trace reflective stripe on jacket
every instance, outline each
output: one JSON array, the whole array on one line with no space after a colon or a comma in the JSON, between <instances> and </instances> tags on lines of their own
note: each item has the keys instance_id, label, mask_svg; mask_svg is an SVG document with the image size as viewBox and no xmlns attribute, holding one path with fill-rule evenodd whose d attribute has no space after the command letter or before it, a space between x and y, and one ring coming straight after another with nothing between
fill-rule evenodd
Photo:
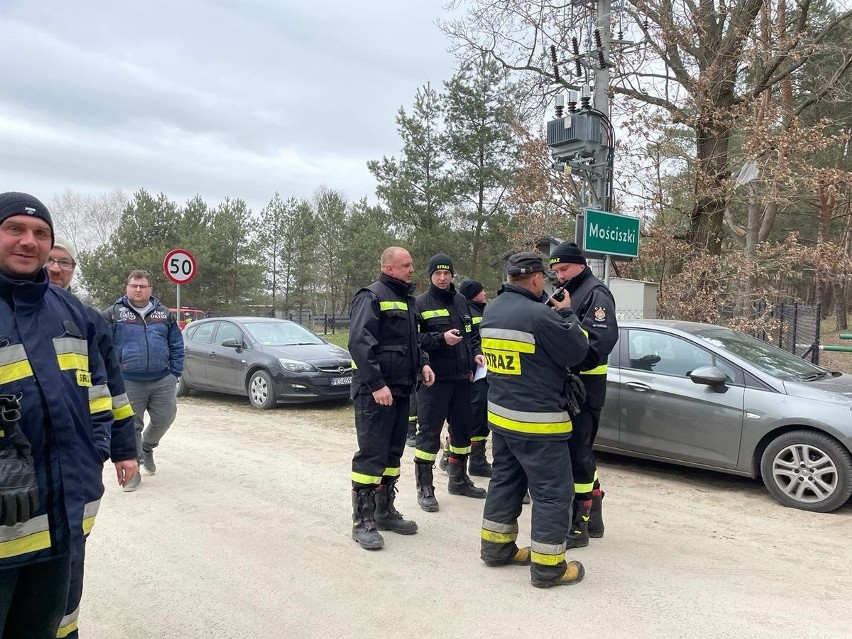
<instances>
[{"instance_id":1,"label":"reflective stripe on jacket","mask_svg":"<svg viewBox=\"0 0 852 639\"><path fill-rule=\"evenodd\" d=\"M584 271L571 280L567 289L571 300L571 306L588 335L589 348L585 360L573 369L583 375L605 375L607 371L607 361L618 340L618 329L614 299L610 291L598 278L593 275L591 269L587 266Z\"/></svg>"},{"instance_id":2,"label":"reflective stripe on jacket","mask_svg":"<svg viewBox=\"0 0 852 639\"><path fill-rule=\"evenodd\" d=\"M563 439L570 436L571 422L565 407L566 370L582 361L587 352L588 344L575 315L569 308L555 311L544 304L527 289L506 283L497 298L486 306L479 328L488 368L488 418L490 427L505 435L524 438Z\"/></svg>"},{"instance_id":3,"label":"reflective stripe on jacket","mask_svg":"<svg viewBox=\"0 0 852 639\"><path fill-rule=\"evenodd\" d=\"M410 393L417 379L418 372L428 361L418 345L416 316L412 285L381 273L378 281L358 291L353 298L350 309L350 328L348 348L352 356L353 368L352 397L361 392L372 392L386 386L405 393Z\"/></svg>"},{"instance_id":4,"label":"reflective stripe on jacket","mask_svg":"<svg viewBox=\"0 0 852 639\"><path fill-rule=\"evenodd\" d=\"M34 281L15 281L0 275L0 393L19 395L21 404L20 428L30 443L38 482L40 506L29 521L11 526L0 526L0 569L28 564L69 552L82 552L83 534L91 529L103 491L102 466L106 451L95 439L97 433L109 433L112 425L112 403L95 338L95 329L81 303L66 291L49 284L43 270Z\"/></svg>"},{"instance_id":5,"label":"reflective stripe on jacket","mask_svg":"<svg viewBox=\"0 0 852 639\"><path fill-rule=\"evenodd\" d=\"M430 288L416 299L421 346L429 355L430 366L435 373L436 381L466 380L475 369L474 356L482 353L478 331L474 331L467 299L457 292L451 283L448 290L442 290L430 283ZM457 329L462 337L462 341L453 346L448 345L443 334L452 329Z\"/></svg>"}]
</instances>

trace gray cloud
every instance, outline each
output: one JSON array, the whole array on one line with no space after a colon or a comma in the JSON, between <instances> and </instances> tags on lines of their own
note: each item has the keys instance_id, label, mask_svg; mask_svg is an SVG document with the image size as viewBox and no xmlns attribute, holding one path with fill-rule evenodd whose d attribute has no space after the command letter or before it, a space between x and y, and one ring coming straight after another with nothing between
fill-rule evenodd
<instances>
[{"instance_id":1,"label":"gray cloud","mask_svg":"<svg viewBox=\"0 0 852 639\"><path fill-rule=\"evenodd\" d=\"M285 195L309 196L322 185L342 189L352 198L373 194L374 183L365 166L367 160L398 153L400 143L393 120L399 106L409 104L418 85L449 79L453 64L445 39L432 22L442 15L439 1L372 0L360 3L327 0L311 3L288 0L203 0L128 2L90 1L76 4L50 0L41 3L5 2L0 9L0 145L0 176L4 189L30 189L47 198L68 188L85 192L143 187L181 199L199 193L208 200L242 196L254 209L263 205L276 190Z\"/></svg>"}]
</instances>

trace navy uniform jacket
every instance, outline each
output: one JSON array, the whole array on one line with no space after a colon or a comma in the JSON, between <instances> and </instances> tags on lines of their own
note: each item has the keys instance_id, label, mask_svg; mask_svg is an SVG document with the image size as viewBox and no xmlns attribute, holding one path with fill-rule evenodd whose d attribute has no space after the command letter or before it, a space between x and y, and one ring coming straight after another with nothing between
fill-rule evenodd
<instances>
[{"instance_id":1,"label":"navy uniform jacket","mask_svg":"<svg viewBox=\"0 0 852 639\"><path fill-rule=\"evenodd\" d=\"M41 503L29 521L10 526L0 526L0 568L19 566L53 558L61 554L82 552L83 537L92 527L103 492L102 467L109 454L108 443L96 440L96 433L109 433L113 425L112 402L96 340L95 328L81 302L65 290L49 285L46 271L41 271L34 281L11 280L0 273L0 393L20 395L21 408L20 428L31 444Z\"/></svg>"},{"instance_id":2,"label":"navy uniform jacket","mask_svg":"<svg viewBox=\"0 0 852 639\"><path fill-rule=\"evenodd\" d=\"M462 295L457 293L453 284L446 290L440 289L431 283L428 290L416 298L421 347L429 354L429 362L437 381L469 380L470 375L476 368L473 357L482 353L478 331L474 332L467 300ZM448 345L444 338L444 332L456 328L462 337L462 341L453 346Z\"/></svg>"},{"instance_id":3,"label":"navy uniform jacket","mask_svg":"<svg viewBox=\"0 0 852 639\"><path fill-rule=\"evenodd\" d=\"M567 439L571 436L572 424L566 409L566 369L581 363L588 353L588 342L573 311L569 308L555 310L544 304L529 289L505 283L498 297L486 306L480 326L482 345L488 368L488 415L489 427L505 436L526 439Z\"/></svg>"},{"instance_id":4,"label":"navy uniform jacket","mask_svg":"<svg viewBox=\"0 0 852 639\"><path fill-rule=\"evenodd\" d=\"M353 398L360 393L371 393L386 386L396 395L407 395L411 393L423 366L429 363L429 358L419 347L413 294L413 285L381 273L376 283L359 290L352 299L350 311L350 330L348 348L352 356L353 372L351 394Z\"/></svg>"}]
</instances>

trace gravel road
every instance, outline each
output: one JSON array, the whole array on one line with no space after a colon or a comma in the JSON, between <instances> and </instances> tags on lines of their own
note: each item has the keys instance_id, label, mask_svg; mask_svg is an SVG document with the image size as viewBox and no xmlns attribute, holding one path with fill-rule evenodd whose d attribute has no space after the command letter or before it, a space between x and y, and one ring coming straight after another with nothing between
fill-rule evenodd
<instances>
[{"instance_id":1,"label":"gravel road","mask_svg":"<svg viewBox=\"0 0 852 639\"><path fill-rule=\"evenodd\" d=\"M80 631L83 639L327 637L576 637L654 639L673 637L746 638L809 636L846 639L852 635L852 503L832 514L813 514L779 507L756 481L606 456L598 468L605 486L606 537L568 555L584 562L587 574L581 585L544 590L532 588L526 567L486 568L479 560L479 530L483 501L447 495L444 475L436 469L440 513L422 513L416 503L410 448L404 461L397 508L420 524L419 534L408 537L385 533L386 547L377 553L361 550L350 538L349 466L355 443L350 406L282 407L264 413L250 408L246 399L200 394L179 400L178 419L157 450L158 474L144 477L138 492L126 494L117 486L111 465L105 469L106 493L89 543ZM529 542L529 507L525 507L519 542Z\"/></svg>"}]
</instances>

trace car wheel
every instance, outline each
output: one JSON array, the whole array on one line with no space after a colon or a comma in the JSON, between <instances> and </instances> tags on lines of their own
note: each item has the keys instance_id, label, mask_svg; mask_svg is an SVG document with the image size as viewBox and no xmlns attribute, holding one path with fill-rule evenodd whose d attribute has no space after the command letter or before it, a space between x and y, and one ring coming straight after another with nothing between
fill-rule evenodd
<instances>
[{"instance_id":1,"label":"car wheel","mask_svg":"<svg viewBox=\"0 0 852 639\"><path fill-rule=\"evenodd\" d=\"M846 449L834 439L826 435L810 431L793 431L779 436L768 445L761 458L761 474L768 491L783 505L814 512L831 512L846 503L852 494L852 457Z\"/></svg>"},{"instance_id":2,"label":"car wheel","mask_svg":"<svg viewBox=\"0 0 852 639\"><path fill-rule=\"evenodd\" d=\"M257 370L251 377L248 384L248 396L252 405L256 408L267 410L273 407L276 403L274 386L270 374L263 370Z\"/></svg>"},{"instance_id":3,"label":"car wheel","mask_svg":"<svg viewBox=\"0 0 852 639\"><path fill-rule=\"evenodd\" d=\"M176 397L183 397L189 395L191 389L189 385L186 381L184 376L182 376L176 380Z\"/></svg>"}]
</instances>

